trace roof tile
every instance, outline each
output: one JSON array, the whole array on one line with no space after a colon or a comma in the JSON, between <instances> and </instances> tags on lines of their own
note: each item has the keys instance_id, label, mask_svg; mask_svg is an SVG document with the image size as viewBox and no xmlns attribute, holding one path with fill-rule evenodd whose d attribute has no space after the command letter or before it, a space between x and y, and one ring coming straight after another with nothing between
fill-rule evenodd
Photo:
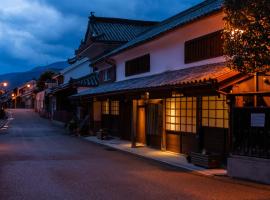
<instances>
[{"instance_id":1,"label":"roof tile","mask_svg":"<svg viewBox=\"0 0 270 200\"><path fill-rule=\"evenodd\" d=\"M226 67L224 63L217 63L219 64L214 64L195 67L173 71L170 71L155 75L138 78L121 81L108 84L101 85L95 88L90 89L78 94L72 97L81 96L85 96L98 95L108 93L120 93L126 91L131 91L141 89L149 89L162 87L167 86L180 86L186 84L191 84L189 83L195 84L210 81L208 82L223 80L222 76L223 77L227 75L235 72Z\"/></svg>"},{"instance_id":2,"label":"roof tile","mask_svg":"<svg viewBox=\"0 0 270 200\"><path fill-rule=\"evenodd\" d=\"M105 55L99 58L95 61L93 62L97 62L102 59L116 54L145 42L155 38L164 33L171 30L197 19L206 15L212 13L221 9L223 4L224 0L207 0L195 6L176 15L163 21L134 39Z\"/></svg>"}]
</instances>

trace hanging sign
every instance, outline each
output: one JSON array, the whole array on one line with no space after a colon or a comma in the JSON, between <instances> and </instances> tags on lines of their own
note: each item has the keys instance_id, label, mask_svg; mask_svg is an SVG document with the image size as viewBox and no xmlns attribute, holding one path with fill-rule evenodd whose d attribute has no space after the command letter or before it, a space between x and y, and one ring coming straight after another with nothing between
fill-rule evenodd
<instances>
[{"instance_id":1,"label":"hanging sign","mask_svg":"<svg viewBox=\"0 0 270 200\"><path fill-rule=\"evenodd\" d=\"M251 113L251 127L265 127L265 113Z\"/></svg>"}]
</instances>

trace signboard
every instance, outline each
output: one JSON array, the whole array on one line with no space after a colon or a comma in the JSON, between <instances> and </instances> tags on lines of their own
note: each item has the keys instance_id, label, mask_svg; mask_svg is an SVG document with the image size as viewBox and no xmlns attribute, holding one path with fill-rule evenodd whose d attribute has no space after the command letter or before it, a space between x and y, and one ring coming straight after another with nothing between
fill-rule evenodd
<instances>
[{"instance_id":1,"label":"signboard","mask_svg":"<svg viewBox=\"0 0 270 200\"><path fill-rule=\"evenodd\" d=\"M251 127L265 127L265 113L251 113Z\"/></svg>"}]
</instances>

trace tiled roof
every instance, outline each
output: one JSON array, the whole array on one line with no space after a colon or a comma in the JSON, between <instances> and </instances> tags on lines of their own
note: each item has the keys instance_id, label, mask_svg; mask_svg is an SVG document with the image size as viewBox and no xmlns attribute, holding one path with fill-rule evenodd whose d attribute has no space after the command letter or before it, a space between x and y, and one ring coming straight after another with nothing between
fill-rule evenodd
<instances>
[{"instance_id":1,"label":"tiled roof","mask_svg":"<svg viewBox=\"0 0 270 200\"><path fill-rule=\"evenodd\" d=\"M188 85L189 84L194 85L203 83L207 83L211 84L217 82L224 81L224 77L229 77L238 73L233 71L226 67L224 63L217 63L219 64L214 64L195 67L174 71L170 71L155 75L139 78L132 79L101 85L95 88L90 89L78 94L72 97L85 96L90 96L106 94L114 93L118 93L137 90L146 89L144 90L150 89L159 88L167 86L175 86L179 87Z\"/></svg>"},{"instance_id":2,"label":"tiled roof","mask_svg":"<svg viewBox=\"0 0 270 200\"><path fill-rule=\"evenodd\" d=\"M54 94L61 91L65 90L71 87L71 84L70 83L66 83L64 84L58 85L57 87L51 88L50 93L49 91L50 94Z\"/></svg>"},{"instance_id":3,"label":"tiled roof","mask_svg":"<svg viewBox=\"0 0 270 200\"><path fill-rule=\"evenodd\" d=\"M88 27L85 36L84 43L86 43L90 40L100 41L121 42L127 42L135 38L141 33L145 31L151 27L157 24L157 22L147 21L134 20L126 19L115 18L97 17L93 15L92 14L89 18L89 20Z\"/></svg>"},{"instance_id":4,"label":"tiled roof","mask_svg":"<svg viewBox=\"0 0 270 200\"><path fill-rule=\"evenodd\" d=\"M62 84L56 87L51 89L49 92L50 93L56 93L60 91L61 91L74 87L94 87L98 85L98 75L96 73L92 73L92 74L82 77L78 79L71 79L68 83Z\"/></svg>"},{"instance_id":5,"label":"tiled roof","mask_svg":"<svg viewBox=\"0 0 270 200\"><path fill-rule=\"evenodd\" d=\"M92 14L90 15L87 29L84 40L82 41L80 46L78 50L76 50L76 54L83 51L85 49L94 41L101 42L105 42L114 43L118 44L118 46L129 41L134 39L140 34L157 24L157 22L149 21L145 21L125 19L115 18L97 17ZM69 61L74 62L74 60L72 59Z\"/></svg>"},{"instance_id":6,"label":"tiled roof","mask_svg":"<svg viewBox=\"0 0 270 200\"><path fill-rule=\"evenodd\" d=\"M93 38L93 37L98 41L102 41L127 42L135 38L141 33L145 31L157 23L155 22L144 21L132 20L125 19L111 18L105 18L92 16L90 19L93 22L90 24L91 28L88 32L88 38Z\"/></svg>"},{"instance_id":7,"label":"tiled roof","mask_svg":"<svg viewBox=\"0 0 270 200\"><path fill-rule=\"evenodd\" d=\"M176 15L163 21L147 31L127 43L112 51L106 55L99 58L94 62L96 62L104 58L111 56L138 45L156 38L162 34L181 26L193 21L201 17L205 16L221 9L223 4L224 0L207 0L195 6Z\"/></svg>"},{"instance_id":8,"label":"tiled roof","mask_svg":"<svg viewBox=\"0 0 270 200\"><path fill-rule=\"evenodd\" d=\"M71 83L77 86L84 87L93 87L98 86L99 82L97 73L92 73L92 74L82 77L78 79L73 79L72 78Z\"/></svg>"}]
</instances>

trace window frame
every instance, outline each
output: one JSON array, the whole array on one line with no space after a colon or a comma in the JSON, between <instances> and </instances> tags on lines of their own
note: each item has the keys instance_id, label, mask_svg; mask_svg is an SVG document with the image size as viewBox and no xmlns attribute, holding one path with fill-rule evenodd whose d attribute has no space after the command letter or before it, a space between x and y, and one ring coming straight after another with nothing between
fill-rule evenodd
<instances>
[{"instance_id":1,"label":"window frame","mask_svg":"<svg viewBox=\"0 0 270 200\"><path fill-rule=\"evenodd\" d=\"M120 114L120 102L116 100L112 100L110 103L110 114L114 116L119 116Z\"/></svg>"},{"instance_id":2,"label":"window frame","mask_svg":"<svg viewBox=\"0 0 270 200\"><path fill-rule=\"evenodd\" d=\"M110 115L110 104L109 100L105 100L107 101L102 101L101 106L101 111L102 115Z\"/></svg>"},{"instance_id":3,"label":"window frame","mask_svg":"<svg viewBox=\"0 0 270 200\"><path fill-rule=\"evenodd\" d=\"M219 30L197 38L190 40L185 42L184 46L184 50L185 54L184 56L185 64L187 64L213 58L219 57L224 55L223 48L222 30Z\"/></svg>"},{"instance_id":4,"label":"window frame","mask_svg":"<svg viewBox=\"0 0 270 200\"><path fill-rule=\"evenodd\" d=\"M184 133L197 134L197 97L173 97L165 100L165 129L167 132ZM191 105L190 107L187 105Z\"/></svg>"},{"instance_id":5,"label":"window frame","mask_svg":"<svg viewBox=\"0 0 270 200\"><path fill-rule=\"evenodd\" d=\"M145 73L150 72L150 68L151 62L150 54L145 54L145 55L129 60L125 62L125 76L127 77L136 75Z\"/></svg>"},{"instance_id":6,"label":"window frame","mask_svg":"<svg viewBox=\"0 0 270 200\"><path fill-rule=\"evenodd\" d=\"M226 96L222 95L218 96L206 96L202 97L202 109L201 107L202 113L202 125L203 127L220 128L229 128L229 107L226 101ZM223 113L222 116L219 114ZM223 104L223 106L220 105ZM222 123L219 122L223 121L222 122Z\"/></svg>"}]
</instances>

